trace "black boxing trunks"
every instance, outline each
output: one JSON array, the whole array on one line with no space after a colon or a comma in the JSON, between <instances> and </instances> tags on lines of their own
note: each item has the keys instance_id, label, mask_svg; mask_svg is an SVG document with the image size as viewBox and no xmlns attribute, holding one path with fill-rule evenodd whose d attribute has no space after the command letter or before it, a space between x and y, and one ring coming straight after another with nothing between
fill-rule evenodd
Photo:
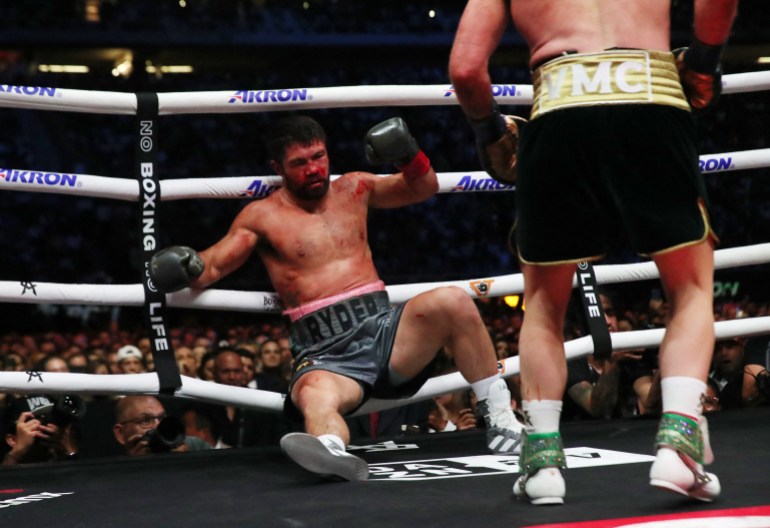
<instances>
[{"instance_id":1,"label":"black boxing trunks","mask_svg":"<svg viewBox=\"0 0 770 528\"><path fill-rule=\"evenodd\" d=\"M432 374L432 363L416 377L402 383L398 380L391 380L389 362L400 318L404 305L392 306L386 291L376 291L344 299L314 311L294 321L289 328L290 345L294 361L293 373L289 391L299 377L314 370L325 370L357 380L364 390L364 402L368 397L391 398L408 397L415 393ZM290 396L286 400L287 412L294 413Z\"/></svg>"},{"instance_id":2,"label":"black boxing trunks","mask_svg":"<svg viewBox=\"0 0 770 528\"><path fill-rule=\"evenodd\" d=\"M535 93L530 121L522 132L519 148L519 164L516 194L516 219L511 242L523 262L538 264L555 264L599 259L606 255L624 231L636 252L651 255L698 243L714 235L709 222L706 190L699 170L696 131L671 53L637 50L612 50L594 54L573 54L558 57L543 64L533 74Z\"/></svg>"}]
</instances>

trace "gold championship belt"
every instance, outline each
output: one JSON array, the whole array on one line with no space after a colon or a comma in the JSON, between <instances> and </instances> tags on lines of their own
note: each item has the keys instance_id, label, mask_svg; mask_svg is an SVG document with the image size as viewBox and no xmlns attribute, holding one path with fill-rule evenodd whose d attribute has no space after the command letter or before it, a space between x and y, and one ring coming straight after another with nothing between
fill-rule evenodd
<instances>
[{"instance_id":1,"label":"gold championship belt","mask_svg":"<svg viewBox=\"0 0 770 528\"><path fill-rule=\"evenodd\" d=\"M534 96L531 117L532 121L544 113L558 109L582 106L617 104L655 104L672 106L690 111L690 107L683 93L678 69L672 53L646 50L611 50L598 53L565 55L547 62L533 72Z\"/></svg>"}]
</instances>

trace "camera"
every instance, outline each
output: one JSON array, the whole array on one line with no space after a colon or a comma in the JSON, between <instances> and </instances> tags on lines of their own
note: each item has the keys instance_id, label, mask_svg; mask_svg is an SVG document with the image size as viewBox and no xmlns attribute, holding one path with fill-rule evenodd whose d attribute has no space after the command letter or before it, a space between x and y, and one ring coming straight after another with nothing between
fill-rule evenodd
<instances>
[{"instance_id":1,"label":"camera","mask_svg":"<svg viewBox=\"0 0 770 528\"><path fill-rule=\"evenodd\" d=\"M172 416L168 416L159 422L157 428L148 430L143 436L143 439L148 441L150 450L155 453L168 452L180 446L184 442L185 436L185 428L183 422L179 419Z\"/></svg>"},{"instance_id":2,"label":"camera","mask_svg":"<svg viewBox=\"0 0 770 528\"><path fill-rule=\"evenodd\" d=\"M34 416L44 425L53 424L61 428L65 427L75 420L80 418L85 414L86 408L85 402L78 395L62 395L57 398L49 405L42 406L32 411Z\"/></svg>"},{"instance_id":3,"label":"camera","mask_svg":"<svg viewBox=\"0 0 770 528\"><path fill-rule=\"evenodd\" d=\"M768 370L764 370L755 375L757 389L760 393L765 399L770 400L770 373Z\"/></svg>"}]
</instances>

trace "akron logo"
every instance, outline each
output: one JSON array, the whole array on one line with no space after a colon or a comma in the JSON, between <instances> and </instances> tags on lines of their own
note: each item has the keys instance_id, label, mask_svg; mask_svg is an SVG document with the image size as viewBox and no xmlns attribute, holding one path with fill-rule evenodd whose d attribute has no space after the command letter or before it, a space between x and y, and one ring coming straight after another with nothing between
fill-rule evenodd
<instances>
[{"instance_id":1,"label":"akron logo","mask_svg":"<svg viewBox=\"0 0 770 528\"><path fill-rule=\"evenodd\" d=\"M470 287L476 295L480 297L484 297L488 295L491 290L491 286L495 279L484 279L482 280L470 281L469 284Z\"/></svg>"}]
</instances>

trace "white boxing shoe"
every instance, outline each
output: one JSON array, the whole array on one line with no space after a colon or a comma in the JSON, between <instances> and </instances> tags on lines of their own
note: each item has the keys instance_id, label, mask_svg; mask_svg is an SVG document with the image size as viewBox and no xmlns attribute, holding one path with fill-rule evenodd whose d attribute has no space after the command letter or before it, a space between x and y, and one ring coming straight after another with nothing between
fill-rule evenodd
<instances>
[{"instance_id":1,"label":"white boxing shoe","mask_svg":"<svg viewBox=\"0 0 770 528\"><path fill-rule=\"evenodd\" d=\"M529 500L533 505L559 505L564 503L564 499L566 492L565 482L559 469L554 467L540 468L536 473L528 475L523 475L517 479L513 487L513 492L517 499Z\"/></svg>"},{"instance_id":2,"label":"white boxing shoe","mask_svg":"<svg viewBox=\"0 0 770 528\"><path fill-rule=\"evenodd\" d=\"M524 425L517 420L511 406L511 395L504 379L499 379L490 387L488 398L477 403L477 412L485 421L487 441L487 446L491 452L501 454L520 454L523 439Z\"/></svg>"},{"instance_id":3,"label":"white boxing shoe","mask_svg":"<svg viewBox=\"0 0 770 528\"><path fill-rule=\"evenodd\" d=\"M702 465L697 463L691 458L669 447L662 446L658 449L656 457L650 471L650 485L665 490L673 492L706 502L712 502L721 493L721 485L716 475L704 471Z\"/></svg>"},{"instance_id":4,"label":"white boxing shoe","mask_svg":"<svg viewBox=\"0 0 770 528\"><path fill-rule=\"evenodd\" d=\"M311 472L324 477L336 476L349 481L366 481L369 475L368 464L362 459L349 453L332 442L327 442L318 437L309 434L296 432L287 434L280 439L280 446L283 452L298 465Z\"/></svg>"}]
</instances>

